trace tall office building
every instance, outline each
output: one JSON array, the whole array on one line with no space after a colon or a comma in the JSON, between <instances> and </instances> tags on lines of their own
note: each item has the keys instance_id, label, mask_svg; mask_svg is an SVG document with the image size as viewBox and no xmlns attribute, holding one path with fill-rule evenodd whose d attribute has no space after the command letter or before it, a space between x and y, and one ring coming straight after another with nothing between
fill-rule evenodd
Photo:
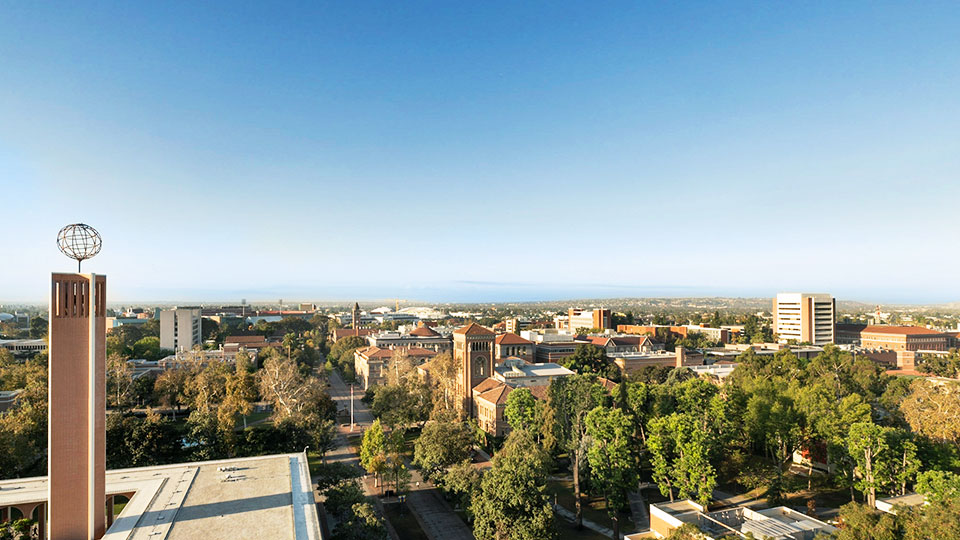
<instances>
[{"instance_id":1,"label":"tall office building","mask_svg":"<svg viewBox=\"0 0 960 540\"><path fill-rule=\"evenodd\" d=\"M201 310L197 308L177 308L170 310L164 310L160 312L160 347L164 349L170 349L178 352L191 350L196 346L201 345Z\"/></svg>"},{"instance_id":2,"label":"tall office building","mask_svg":"<svg viewBox=\"0 0 960 540\"><path fill-rule=\"evenodd\" d=\"M823 293L779 293L773 301L774 332L778 335L778 342L783 343L793 340L797 342L807 342L818 346L834 342L835 306L835 300L831 295Z\"/></svg>"},{"instance_id":3,"label":"tall office building","mask_svg":"<svg viewBox=\"0 0 960 540\"><path fill-rule=\"evenodd\" d=\"M50 538L68 540L92 540L103 536L106 528L105 515L105 305L106 276L92 274L53 273L52 279L51 302L49 312L49 408L48 494ZM39 527L43 530L44 511L41 506Z\"/></svg>"},{"instance_id":4,"label":"tall office building","mask_svg":"<svg viewBox=\"0 0 960 540\"><path fill-rule=\"evenodd\" d=\"M566 318L559 317L555 319L555 326L559 329L575 332L581 329L599 329L603 330L612 328L612 313L610 309L599 308L588 310L577 308L569 308Z\"/></svg>"}]
</instances>

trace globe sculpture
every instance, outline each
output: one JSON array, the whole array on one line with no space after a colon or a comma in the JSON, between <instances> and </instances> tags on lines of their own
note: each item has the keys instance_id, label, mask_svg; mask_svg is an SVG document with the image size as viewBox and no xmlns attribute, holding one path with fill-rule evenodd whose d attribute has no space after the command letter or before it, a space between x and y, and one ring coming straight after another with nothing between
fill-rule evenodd
<instances>
[{"instance_id":1,"label":"globe sculpture","mask_svg":"<svg viewBox=\"0 0 960 540\"><path fill-rule=\"evenodd\" d=\"M82 223L68 225L62 228L58 234L57 242L59 250L67 256L78 261L78 274L80 271L80 266L83 260L90 259L99 253L101 249L102 241L101 237L97 230L90 226Z\"/></svg>"}]
</instances>

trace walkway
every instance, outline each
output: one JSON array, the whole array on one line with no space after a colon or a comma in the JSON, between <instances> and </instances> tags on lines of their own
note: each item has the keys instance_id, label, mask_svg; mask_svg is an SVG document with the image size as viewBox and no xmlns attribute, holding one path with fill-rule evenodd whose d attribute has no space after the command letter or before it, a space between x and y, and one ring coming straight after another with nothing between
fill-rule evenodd
<instances>
[{"instance_id":1,"label":"walkway","mask_svg":"<svg viewBox=\"0 0 960 540\"><path fill-rule=\"evenodd\" d=\"M602 526L594 522L584 518L582 520L583 526L596 532L608 538L612 538L613 534L613 530ZM576 514L562 506L558 505L553 505L555 513L566 519L572 523L576 522ZM624 535L621 533L620 538L622 539Z\"/></svg>"},{"instance_id":2,"label":"walkway","mask_svg":"<svg viewBox=\"0 0 960 540\"><path fill-rule=\"evenodd\" d=\"M442 497L437 488L422 479L419 471L411 467L411 479L407 494L407 506L414 514L425 534L433 540L473 540L472 531L450 507ZM340 428L335 448L326 455L327 462L340 462L359 466L359 458L347 441L347 436L351 433L349 426ZM350 390L339 374L334 372L329 375L330 386L327 390L339 409L350 410ZM354 388L354 416L356 427L352 433L359 434L375 420L367 407L360 399L363 393ZM379 496L380 488L374 486L374 481L372 476L365 479L363 483L367 496Z\"/></svg>"},{"instance_id":3,"label":"walkway","mask_svg":"<svg viewBox=\"0 0 960 540\"><path fill-rule=\"evenodd\" d=\"M633 522L637 530L642 531L649 529L650 526L647 506L639 489L636 491L628 494L628 498Z\"/></svg>"}]
</instances>

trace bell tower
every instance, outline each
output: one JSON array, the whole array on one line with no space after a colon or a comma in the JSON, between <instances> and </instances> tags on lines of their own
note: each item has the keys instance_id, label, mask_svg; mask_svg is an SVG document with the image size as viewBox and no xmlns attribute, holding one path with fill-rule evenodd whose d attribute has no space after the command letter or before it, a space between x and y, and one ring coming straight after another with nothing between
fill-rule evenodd
<instances>
[{"instance_id":1,"label":"bell tower","mask_svg":"<svg viewBox=\"0 0 960 540\"><path fill-rule=\"evenodd\" d=\"M472 388L484 380L492 376L494 364L494 332L475 323L471 323L454 331L453 336L454 347L453 352L454 361L457 365L457 394L460 399L461 409L469 415L473 416L472 403Z\"/></svg>"},{"instance_id":2,"label":"bell tower","mask_svg":"<svg viewBox=\"0 0 960 540\"><path fill-rule=\"evenodd\" d=\"M360 309L359 305L356 301L353 308L352 313L352 329L357 331L360 327Z\"/></svg>"}]
</instances>

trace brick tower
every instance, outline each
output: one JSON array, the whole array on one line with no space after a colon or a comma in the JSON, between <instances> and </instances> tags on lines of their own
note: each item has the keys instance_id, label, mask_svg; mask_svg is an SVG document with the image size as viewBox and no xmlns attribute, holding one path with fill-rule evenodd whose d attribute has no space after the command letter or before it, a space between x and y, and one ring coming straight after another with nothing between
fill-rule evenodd
<instances>
[{"instance_id":1,"label":"brick tower","mask_svg":"<svg viewBox=\"0 0 960 540\"><path fill-rule=\"evenodd\" d=\"M106 276L93 274L53 273L52 278L51 300L49 314L49 439L48 468L49 537L58 540L93 540L105 534L105 323Z\"/></svg>"},{"instance_id":2,"label":"brick tower","mask_svg":"<svg viewBox=\"0 0 960 540\"><path fill-rule=\"evenodd\" d=\"M454 331L453 336L453 356L458 368L457 384L456 386L462 410L471 416L473 415L472 404L472 388L492 375L494 364L494 332L475 323L471 323Z\"/></svg>"}]
</instances>

